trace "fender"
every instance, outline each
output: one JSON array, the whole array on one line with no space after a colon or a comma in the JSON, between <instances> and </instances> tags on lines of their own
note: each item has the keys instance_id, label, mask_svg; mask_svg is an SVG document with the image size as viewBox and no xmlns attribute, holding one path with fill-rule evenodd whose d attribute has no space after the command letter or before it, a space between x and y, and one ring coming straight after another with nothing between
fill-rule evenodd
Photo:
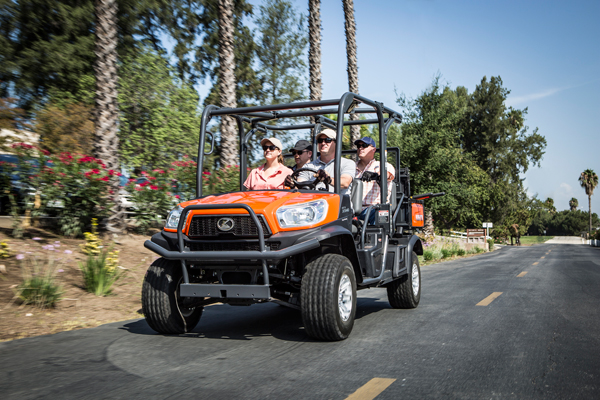
<instances>
[{"instance_id":1,"label":"fender","mask_svg":"<svg viewBox=\"0 0 600 400\"><path fill-rule=\"evenodd\" d=\"M341 254L349 259L353 266L357 283L361 283L363 279L355 244L351 231L340 225L332 225L317 231L314 231L300 237L295 243L296 244L312 239L317 239L322 244L330 244L339 248Z\"/></svg>"},{"instance_id":2,"label":"fender","mask_svg":"<svg viewBox=\"0 0 600 400\"><path fill-rule=\"evenodd\" d=\"M423 245L419 237L415 235L411 235L411 236L407 238L403 238L399 239L399 244L406 246L406 254L405 265L410 272L409 268L413 268L412 267L413 262L412 257L413 250L417 255L423 255Z\"/></svg>"}]
</instances>

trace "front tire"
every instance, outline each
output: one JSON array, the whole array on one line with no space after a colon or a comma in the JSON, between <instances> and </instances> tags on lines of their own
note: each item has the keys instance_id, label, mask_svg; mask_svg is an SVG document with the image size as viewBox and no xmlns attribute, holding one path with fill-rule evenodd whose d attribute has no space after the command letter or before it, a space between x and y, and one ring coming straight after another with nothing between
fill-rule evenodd
<instances>
[{"instance_id":1,"label":"front tire","mask_svg":"<svg viewBox=\"0 0 600 400\"><path fill-rule=\"evenodd\" d=\"M356 280L352 264L346 257L336 254L326 254L308 264L301 284L301 311L305 330L310 337L320 340L333 341L346 339L352 330L356 312Z\"/></svg>"},{"instance_id":2,"label":"front tire","mask_svg":"<svg viewBox=\"0 0 600 400\"><path fill-rule=\"evenodd\" d=\"M387 293L389 302L393 309L409 309L416 308L420 302L421 290L421 279L420 268L417 254L413 250L412 255L412 265L407 274L392 282L387 285Z\"/></svg>"},{"instance_id":3,"label":"front tire","mask_svg":"<svg viewBox=\"0 0 600 400\"><path fill-rule=\"evenodd\" d=\"M149 267L144 280L142 290L142 310L147 322L152 329L161 334L178 334L190 332L199 323L204 307L193 306L193 298L180 297L179 292L179 287L183 280L180 262L159 258Z\"/></svg>"}]
</instances>

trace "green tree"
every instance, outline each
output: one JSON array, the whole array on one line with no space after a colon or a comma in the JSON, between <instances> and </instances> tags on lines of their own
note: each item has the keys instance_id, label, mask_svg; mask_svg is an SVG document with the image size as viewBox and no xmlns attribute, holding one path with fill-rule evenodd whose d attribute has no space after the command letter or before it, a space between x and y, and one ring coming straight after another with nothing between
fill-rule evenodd
<instances>
[{"instance_id":1,"label":"green tree","mask_svg":"<svg viewBox=\"0 0 600 400\"><path fill-rule=\"evenodd\" d=\"M408 166L411 174L411 189L413 193L436 192L447 192L446 196L429 200L426 206L432 210L434 220L441 222L444 228L479 226L483 220L479 204L488 200L488 191L489 179L486 173L461 150L460 145L459 127L466 110L468 100L466 90L460 87L453 91L446 85L442 85L438 76L429 88L413 101L401 96L397 100L403 111L404 120L400 135L391 131L388 140L388 145L401 147L402 151L401 160L402 166Z\"/></svg>"},{"instance_id":2,"label":"green tree","mask_svg":"<svg viewBox=\"0 0 600 400\"><path fill-rule=\"evenodd\" d=\"M569 206L571 211L573 211L577 210L578 206L578 201L577 199L573 197L569 202Z\"/></svg>"},{"instance_id":3,"label":"green tree","mask_svg":"<svg viewBox=\"0 0 600 400\"><path fill-rule=\"evenodd\" d=\"M256 58L256 46L251 30L243 23L244 18L252 16L253 8L246 0L231 0L232 13L231 20L233 32L233 57L235 61L233 68L235 80L235 103L241 107L254 104L260 91L261 85L253 68ZM224 106L220 97L220 74L219 69L221 65L219 60L220 42L220 35L219 0L204 0L202 12L198 15L199 21L199 26L202 36L200 45L193 44L195 50L193 66L201 82L208 80L213 84L203 104L213 104Z\"/></svg>"},{"instance_id":4,"label":"green tree","mask_svg":"<svg viewBox=\"0 0 600 400\"><path fill-rule=\"evenodd\" d=\"M266 0L259 8L260 13L256 21L258 32L260 36L257 42L257 55L258 67L257 74L262 84L259 101L263 104L270 104L287 103L300 100L305 98L305 84L304 80L306 64L302 57L306 49L308 39L304 25L304 16L297 14L291 2L286 0Z\"/></svg>"},{"instance_id":5,"label":"green tree","mask_svg":"<svg viewBox=\"0 0 600 400\"><path fill-rule=\"evenodd\" d=\"M505 106L506 99L510 91L502 86L501 77L492 77L489 81L484 77L473 93L468 96L467 110L460 125L462 150L469 153L478 166L486 172L490 178L490 196L488 201L480 205L480 211L486 219L501 224L518 198L522 197L524 189L522 183L521 173L526 172L530 166L539 166L546 146L546 139L537 133L537 127L532 133L528 133L528 127L524 125L527 108L520 110Z\"/></svg>"},{"instance_id":6,"label":"green tree","mask_svg":"<svg viewBox=\"0 0 600 400\"><path fill-rule=\"evenodd\" d=\"M188 84L177 78L177 72L167 61L150 48L136 55L124 58L120 68L119 87L120 122L120 138L122 162L131 167L140 167L144 169L164 168L184 154L195 154L198 143L200 120L198 109L199 98L194 89Z\"/></svg>"},{"instance_id":7,"label":"green tree","mask_svg":"<svg viewBox=\"0 0 600 400\"><path fill-rule=\"evenodd\" d=\"M537 127L532 133L528 134L528 127L524 125L527 108L522 110L514 109L505 105L506 99L510 91L502 86L502 81L500 77L492 77L489 81L484 76L481 82L470 96L464 121L461 126L462 144L465 151L470 152L480 167L489 174L493 182L500 180L507 176L514 182L520 181L520 173L526 172L530 165L535 166L540 164L546 145L546 139L537 133Z\"/></svg>"},{"instance_id":8,"label":"green tree","mask_svg":"<svg viewBox=\"0 0 600 400\"><path fill-rule=\"evenodd\" d=\"M554 205L554 200L551 198L547 198L544 203L545 206L548 212L552 214L556 213L556 208Z\"/></svg>"},{"instance_id":9,"label":"green tree","mask_svg":"<svg viewBox=\"0 0 600 400\"><path fill-rule=\"evenodd\" d=\"M45 101L51 90L75 93L82 77L94 78L93 64L95 59L94 46L95 13L93 0L70 1L66 0L1 0L0 5L0 97L7 97L12 90L19 98L20 104L29 111L35 104ZM174 52L177 66L182 75L192 79L197 75L185 49L195 49L195 43L203 34L200 17L206 8L203 1L166 0L116 0L119 12L116 16L118 25L117 36L118 40L117 51L121 57L136 51L144 44L150 44L159 54L167 54L162 41L166 38L175 42Z\"/></svg>"},{"instance_id":10,"label":"green tree","mask_svg":"<svg viewBox=\"0 0 600 400\"><path fill-rule=\"evenodd\" d=\"M592 224L591 201L591 197L595 188L598 184L598 175L594 171L590 169L586 169L586 170L582 172L579 178L579 182L582 187L585 191L588 196L589 206L589 231L590 235L592 231Z\"/></svg>"}]
</instances>

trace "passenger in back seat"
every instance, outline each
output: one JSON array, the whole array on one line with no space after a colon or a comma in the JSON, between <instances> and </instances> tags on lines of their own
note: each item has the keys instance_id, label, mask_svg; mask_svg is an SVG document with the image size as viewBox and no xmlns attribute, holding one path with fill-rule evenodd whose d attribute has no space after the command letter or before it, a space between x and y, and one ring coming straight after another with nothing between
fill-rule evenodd
<instances>
[{"instance_id":1,"label":"passenger in back seat","mask_svg":"<svg viewBox=\"0 0 600 400\"><path fill-rule=\"evenodd\" d=\"M355 141L359 161L356 167L356 178L365 182L363 190L363 210L357 218L364 221L368 206L380 204L380 188L378 183L379 179L380 166L380 161L375 160L376 145L374 140L368 136ZM388 183L387 187L388 195L388 202L390 199L392 187L391 184L395 176L395 169L391 164L386 163ZM375 220L375 212L371 212L369 219L369 224L374 224Z\"/></svg>"}]
</instances>

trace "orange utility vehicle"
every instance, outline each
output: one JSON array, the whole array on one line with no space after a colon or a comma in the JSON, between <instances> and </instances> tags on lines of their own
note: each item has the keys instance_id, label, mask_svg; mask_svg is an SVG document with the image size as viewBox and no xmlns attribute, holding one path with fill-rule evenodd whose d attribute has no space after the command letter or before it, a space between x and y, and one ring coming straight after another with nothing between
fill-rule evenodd
<instances>
[{"instance_id":1,"label":"orange utility vehicle","mask_svg":"<svg viewBox=\"0 0 600 400\"><path fill-rule=\"evenodd\" d=\"M199 143L196 198L182 203L168 215L165 228L145 242L145 246L160 256L148 269L142 288L142 310L150 327L161 334L177 334L191 331L199 322L204 306L217 302L243 306L270 301L300 309L305 329L309 336L321 340L341 340L347 338L353 327L357 304L356 290L385 286L390 304L394 308L416 308L421 298L421 277L417 255L423 253L422 243L414 233L416 228L423 226L423 201L411 196L409 170L401 167L399 148L378 149L382 169L377 182L381 189L381 204L368 208L376 216L374 225L364 224L355 218L362 210L362 181L354 179L350 194L340 194L340 160L344 155L355 154L356 150L342 151L343 127L351 125L376 124L380 143L387 143L387 132L392 123L401 123L401 115L377 102L352 93L345 93L340 99L231 109L209 105L203 111ZM314 144L313 157L317 157L316 138L323 127L337 131L333 186L317 191L318 180L299 183L295 172L296 189L247 191L242 184L246 180L248 145L257 131L271 134L278 131L305 130ZM201 179L204 159L214 148L214 138L206 128L214 117L230 116L238 122L240 147L240 191L203 196ZM386 164L388 153L397 170L389 200L382 194L387 193ZM364 115L366 119L348 120L349 113ZM337 121L327 118L331 114L337 115ZM315 123L307 123L309 116ZM428 194L419 197L440 195Z\"/></svg>"}]
</instances>

